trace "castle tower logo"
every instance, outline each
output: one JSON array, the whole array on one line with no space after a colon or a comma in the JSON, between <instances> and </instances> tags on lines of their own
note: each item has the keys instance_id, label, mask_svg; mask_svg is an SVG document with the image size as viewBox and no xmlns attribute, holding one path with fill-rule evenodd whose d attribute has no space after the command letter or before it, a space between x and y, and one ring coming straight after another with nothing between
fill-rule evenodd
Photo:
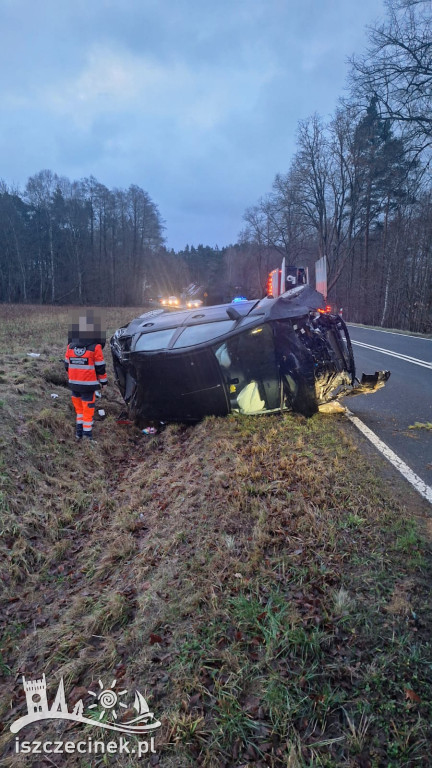
<instances>
[{"instance_id":1,"label":"castle tower logo","mask_svg":"<svg viewBox=\"0 0 432 768\"><path fill-rule=\"evenodd\" d=\"M23 686L26 697L27 709L27 714L14 721L9 728L13 733L17 733L28 724L39 721L51 719L58 719L69 720L128 734L143 734L154 730L162 724L155 718L142 694L136 689L133 705L127 703L128 693L127 689L117 691L117 679L113 680L110 686L106 687L100 679L98 683L99 690L87 692L93 699L88 708L88 715L84 714L84 704L81 698L70 712L66 701L63 678L61 678L55 697L50 708L48 703L45 673L41 679L33 680L27 680L23 676ZM123 708L125 716L132 708L137 712L136 716L123 719Z\"/></svg>"},{"instance_id":2,"label":"castle tower logo","mask_svg":"<svg viewBox=\"0 0 432 768\"><path fill-rule=\"evenodd\" d=\"M48 706L46 692L46 684L45 673L41 680L30 681L26 681L23 676L23 684L27 702L28 712L33 714L44 713L48 712Z\"/></svg>"}]
</instances>

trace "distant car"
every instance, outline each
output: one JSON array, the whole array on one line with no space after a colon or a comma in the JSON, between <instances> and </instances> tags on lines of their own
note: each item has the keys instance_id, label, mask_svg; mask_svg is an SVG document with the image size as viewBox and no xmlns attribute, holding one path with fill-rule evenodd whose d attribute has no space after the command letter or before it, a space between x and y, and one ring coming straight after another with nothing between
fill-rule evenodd
<instances>
[{"instance_id":1,"label":"distant car","mask_svg":"<svg viewBox=\"0 0 432 768\"><path fill-rule=\"evenodd\" d=\"M199 299L187 299L185 302L185 306L188 308L198 308L202 306L203 305L203 301Z\"/></svg>"},{"instance_id":2,"label":"distant car","mask_svg":"<svg viewBox=\"0 0 432 768\"><path fill-rule=\"evenodd\" d=\"M229 413L259 414L292 410L308 415L315 413L320 405L346 394L374 391L384 385L390 373L381 371L364 377L360 383L356 378L353 352L347 328L341 317L326 313L323 297L307 285L303 285L277 298L268 298L178 311L159 309L147 312L115 332L110 342L116 379L131 416L138 424L150 421L195 422L207 415L223 416Z\"/></svg>"},{"instance_id":3,"label":"distant car","mask_svg":"<svg viewBox=\"0 0 432 768\"><path fill-rule=\"evenodd\" d=\"M175 296L170 296L166 298L161 298L160 302L163 306L170 307L179 307L180 305L180 300Z\"/></svg>"}]
</instances>

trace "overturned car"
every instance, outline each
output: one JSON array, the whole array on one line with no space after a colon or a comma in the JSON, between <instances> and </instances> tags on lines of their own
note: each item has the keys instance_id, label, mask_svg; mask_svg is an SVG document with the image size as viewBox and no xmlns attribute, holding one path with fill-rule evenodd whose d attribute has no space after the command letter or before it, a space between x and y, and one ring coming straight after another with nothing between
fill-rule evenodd
<instances>
[{"instance_id":1,"label":"overturned car","mask_svg":"<svg viewBox=\"0 0 432 768\"><path fill-rule=\"evenodd\" d=\"M232 412L258 414L287 410L295 410L309 416L316 412L320 405L346 394L363 393L380 388L390 375L387 371L364 376L360 382L356 379L354 357L347 327L340 316L325 313L323 297L308 285L301 285L276 298L248 301L174 312L161 309L147 312L115 332L110 341L116 379L131 416L139 424L155 421L195 422L207 415L223 416Z\"/></svg>"}]
</instances>

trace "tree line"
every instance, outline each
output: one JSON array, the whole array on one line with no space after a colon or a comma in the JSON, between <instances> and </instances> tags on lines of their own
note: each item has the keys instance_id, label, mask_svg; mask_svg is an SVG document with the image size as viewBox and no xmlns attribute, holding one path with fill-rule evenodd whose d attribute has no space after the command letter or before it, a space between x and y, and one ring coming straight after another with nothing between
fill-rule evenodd
<instances>
[{"instance_id":1,"label":"tree line","mask_svg":"<svg viewBox=\"0 0 432 768\"><path fill-rule=\"evenodd\" d=\"M23 194L8 189L4 182L0 187L0 301L16 302L98 304L132 304L141 302L144 288L149 279L155 257L163 245L164 224L157 207L146 191L133 184L126 190L118 189L110 190L93 177L73 182L48 170L44 170L29 178Z\"/></svg>"},{"instance_id":2,"label":"tree line","mask_svg":"<svg viewBox=\"0 0 432 768\"><path fill-rule=\"evenodd\" d=\"M90 304L140 304L151 295L177 293L191 281L205 287L209 302L227 301L236 293L259 298L265 293L268 272L279 265L284 255L289 264L308 267L313 282L315 260L325 256L328 272L328 298L334 308L343 308L348 320L425 332L432 331L432 182L430 172L432 140L432 23L431 0L387 0L387 18L369 30L369 45L364 53L350 62L350 96L340 102L334 115L328 121L315 114L299 123L296 152L288 169L277 174L270 191L244 213L244 227L236 244L224 247L188 246L176 253L165 248L164 221L149 194L134 184L126 190L109 189L92 177L72 182L45 169L28 180L23 194L0 185L0 301Z\"/></svg>"}]
</instances>

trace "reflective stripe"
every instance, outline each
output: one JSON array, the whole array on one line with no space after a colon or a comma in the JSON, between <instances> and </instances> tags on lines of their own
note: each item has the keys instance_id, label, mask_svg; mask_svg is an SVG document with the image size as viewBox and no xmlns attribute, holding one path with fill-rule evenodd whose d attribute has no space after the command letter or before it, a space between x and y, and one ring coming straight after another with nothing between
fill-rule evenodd
<instances>
[{"instance_id":1,"label":"reflective stripe","mask_svg":"<svg viewBox=\"0 0 432 768\"><path fill-rule=\"evenodd\" d=\"M98 383L96 379L86 380L75 380L69 379L69 384L82 386L85 387L94 387Z\"/></svg>"},{"instance_id":2,"label":"reflective stripe","mask_svg":"<svg viewBox=\"0 0 432 768\"><path fill-rule=\"evenodd\" d=\"M95 366L105 366L105 362L97 361L95 361Z\"/></svg>"},{"instance_id":3,"label":"reflective stripe","mask_svg":"<svg viewBox=\"0 0 432 768\"><path fill-rule=\"evenodd\" d=\"M87 366L80 365L76 365L72 363L69 364L69 369L71 370L75 369L76 370L83 370L87 371L96 369L95 368L95 366L91 365L85 365Z\"/></svg>"}]
</instances>

